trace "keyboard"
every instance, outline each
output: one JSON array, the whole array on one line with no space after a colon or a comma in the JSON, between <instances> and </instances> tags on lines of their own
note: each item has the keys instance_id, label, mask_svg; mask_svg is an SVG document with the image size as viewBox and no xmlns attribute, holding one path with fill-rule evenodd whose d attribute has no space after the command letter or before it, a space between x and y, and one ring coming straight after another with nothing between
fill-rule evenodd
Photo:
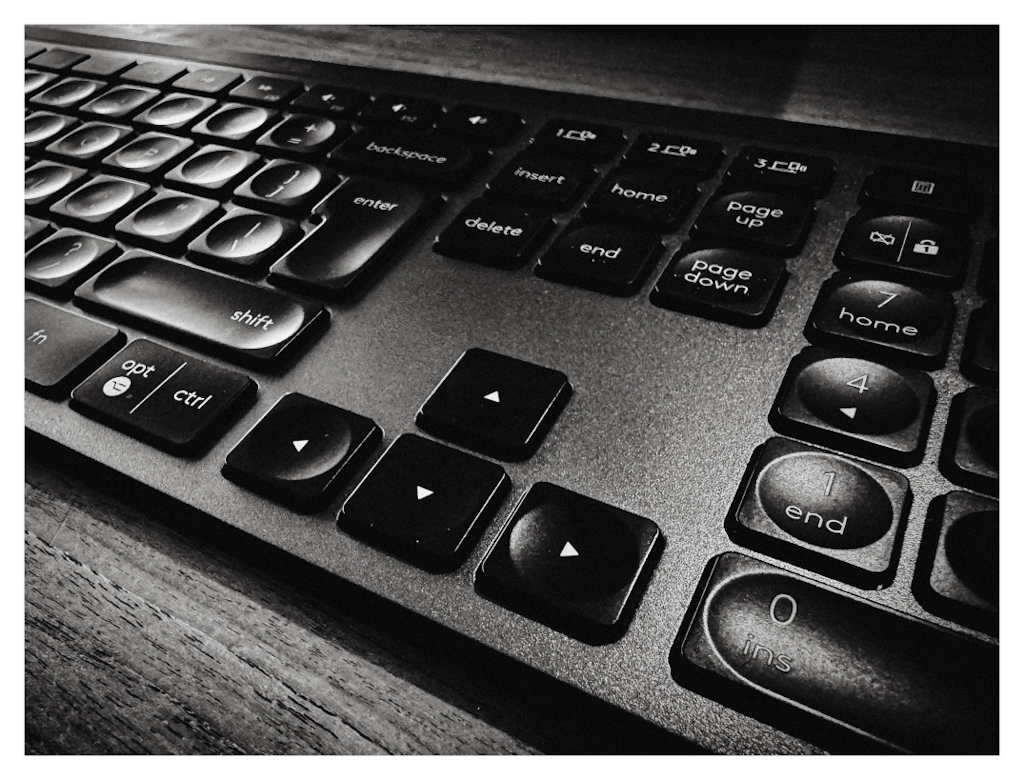
<instances>
[{"instance_id":1,"label":"keyboard","mask_svg":"<svg viewBox=\"0 0 1024 780\"><path fill-rule=\"evenodd\" d=\"M25 417L29 446L49 446L287 552L349 583L682 738L697 749L721 753L836 752L993 753L998 751L998 220L995 148L268 56L206 52L35 29L25 45Z\"/></svg>"}]
</instances>

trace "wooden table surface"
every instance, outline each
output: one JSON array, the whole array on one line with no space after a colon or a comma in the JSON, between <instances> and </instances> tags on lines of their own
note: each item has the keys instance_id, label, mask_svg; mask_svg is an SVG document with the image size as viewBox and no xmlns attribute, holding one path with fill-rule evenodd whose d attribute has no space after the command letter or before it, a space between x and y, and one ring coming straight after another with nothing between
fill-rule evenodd
<instances>
[{"instance_id":1,"label":"wooden table surface","mask_svg":"<svg viewBox=\"0 0 1024 780\"><path fill-rule=\"evenodd\" d=\"M266 546L198 518L166 511L148 498L124 494L33 441L25 454L25 753L72 754L376 754L681 753L687 744L321 574ZM78 26L82 32L158 42L289 55L305 51L313 59L620 97L994 145L998 130L995 32L921 27L912 38L887 28L648 29L644 28L557 29L549 28L158 26Z\"/></svg>"}]
</instances>

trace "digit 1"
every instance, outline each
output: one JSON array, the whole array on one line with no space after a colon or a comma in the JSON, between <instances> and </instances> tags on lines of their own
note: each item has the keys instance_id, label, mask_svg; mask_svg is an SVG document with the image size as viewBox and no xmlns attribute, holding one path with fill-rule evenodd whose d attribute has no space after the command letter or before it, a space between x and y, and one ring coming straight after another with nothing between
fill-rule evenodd
<instances>
[{"instance_id":1,"label":"digit 1","mask_svg":"<svg viewBox=\"0 0 1024 780\"><path fill-rule=\"evenodd\" d=\"M835 478L836 475L835 472L825 472L824 476L826 477L826 483L824 491L824 496L829 496L831 493Z\"/></svg>"}]
</instances>

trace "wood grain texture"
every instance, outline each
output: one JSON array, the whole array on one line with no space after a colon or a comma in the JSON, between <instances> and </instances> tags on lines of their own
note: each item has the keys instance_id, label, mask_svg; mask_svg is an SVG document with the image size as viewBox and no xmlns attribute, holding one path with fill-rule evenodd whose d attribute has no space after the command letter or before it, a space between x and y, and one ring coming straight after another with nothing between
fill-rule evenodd
<instances>
[{"instance_id":1,"label":"wood grain texture","mask_svg":"<svg viewBox=\"0 0 1024 780\"><path fill-rule=\"evenodd\" d=\"M264 545L108 486L54 452L32 446L26 459L25 530L25 749L27 753L100 754L383 754L672 753L688 750L683 742L340 583ZM937 62L933 54L958 46L954 38L935 33L930 56L892 49L890 39L871 32L774 28L770 32L621 28L598 29L437 27L87 26L75 30L147 41L288 55L306 51L315 59L785 118L995 145L997 82L987 74L988 51L963 52L959 69Z\"/></svg>"}]
</instances>

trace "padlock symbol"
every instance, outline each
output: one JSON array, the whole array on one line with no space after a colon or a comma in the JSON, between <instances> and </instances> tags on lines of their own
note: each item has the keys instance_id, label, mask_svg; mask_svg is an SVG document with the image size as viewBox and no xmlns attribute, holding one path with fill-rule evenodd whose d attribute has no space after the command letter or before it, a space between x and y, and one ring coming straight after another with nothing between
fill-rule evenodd
<instances>
[{"instance_id":1,"label":"padlock symbol","mask_svg":"<svg viewBox=\"0 0 1024 780\"><path fill-rule=\"evenodd\" d=\"M937 255L939 251L939 248L935 241L928 239L924 239L914 245L912 251L915 253L927 255Z\"/></svg>"}]
</instances>

